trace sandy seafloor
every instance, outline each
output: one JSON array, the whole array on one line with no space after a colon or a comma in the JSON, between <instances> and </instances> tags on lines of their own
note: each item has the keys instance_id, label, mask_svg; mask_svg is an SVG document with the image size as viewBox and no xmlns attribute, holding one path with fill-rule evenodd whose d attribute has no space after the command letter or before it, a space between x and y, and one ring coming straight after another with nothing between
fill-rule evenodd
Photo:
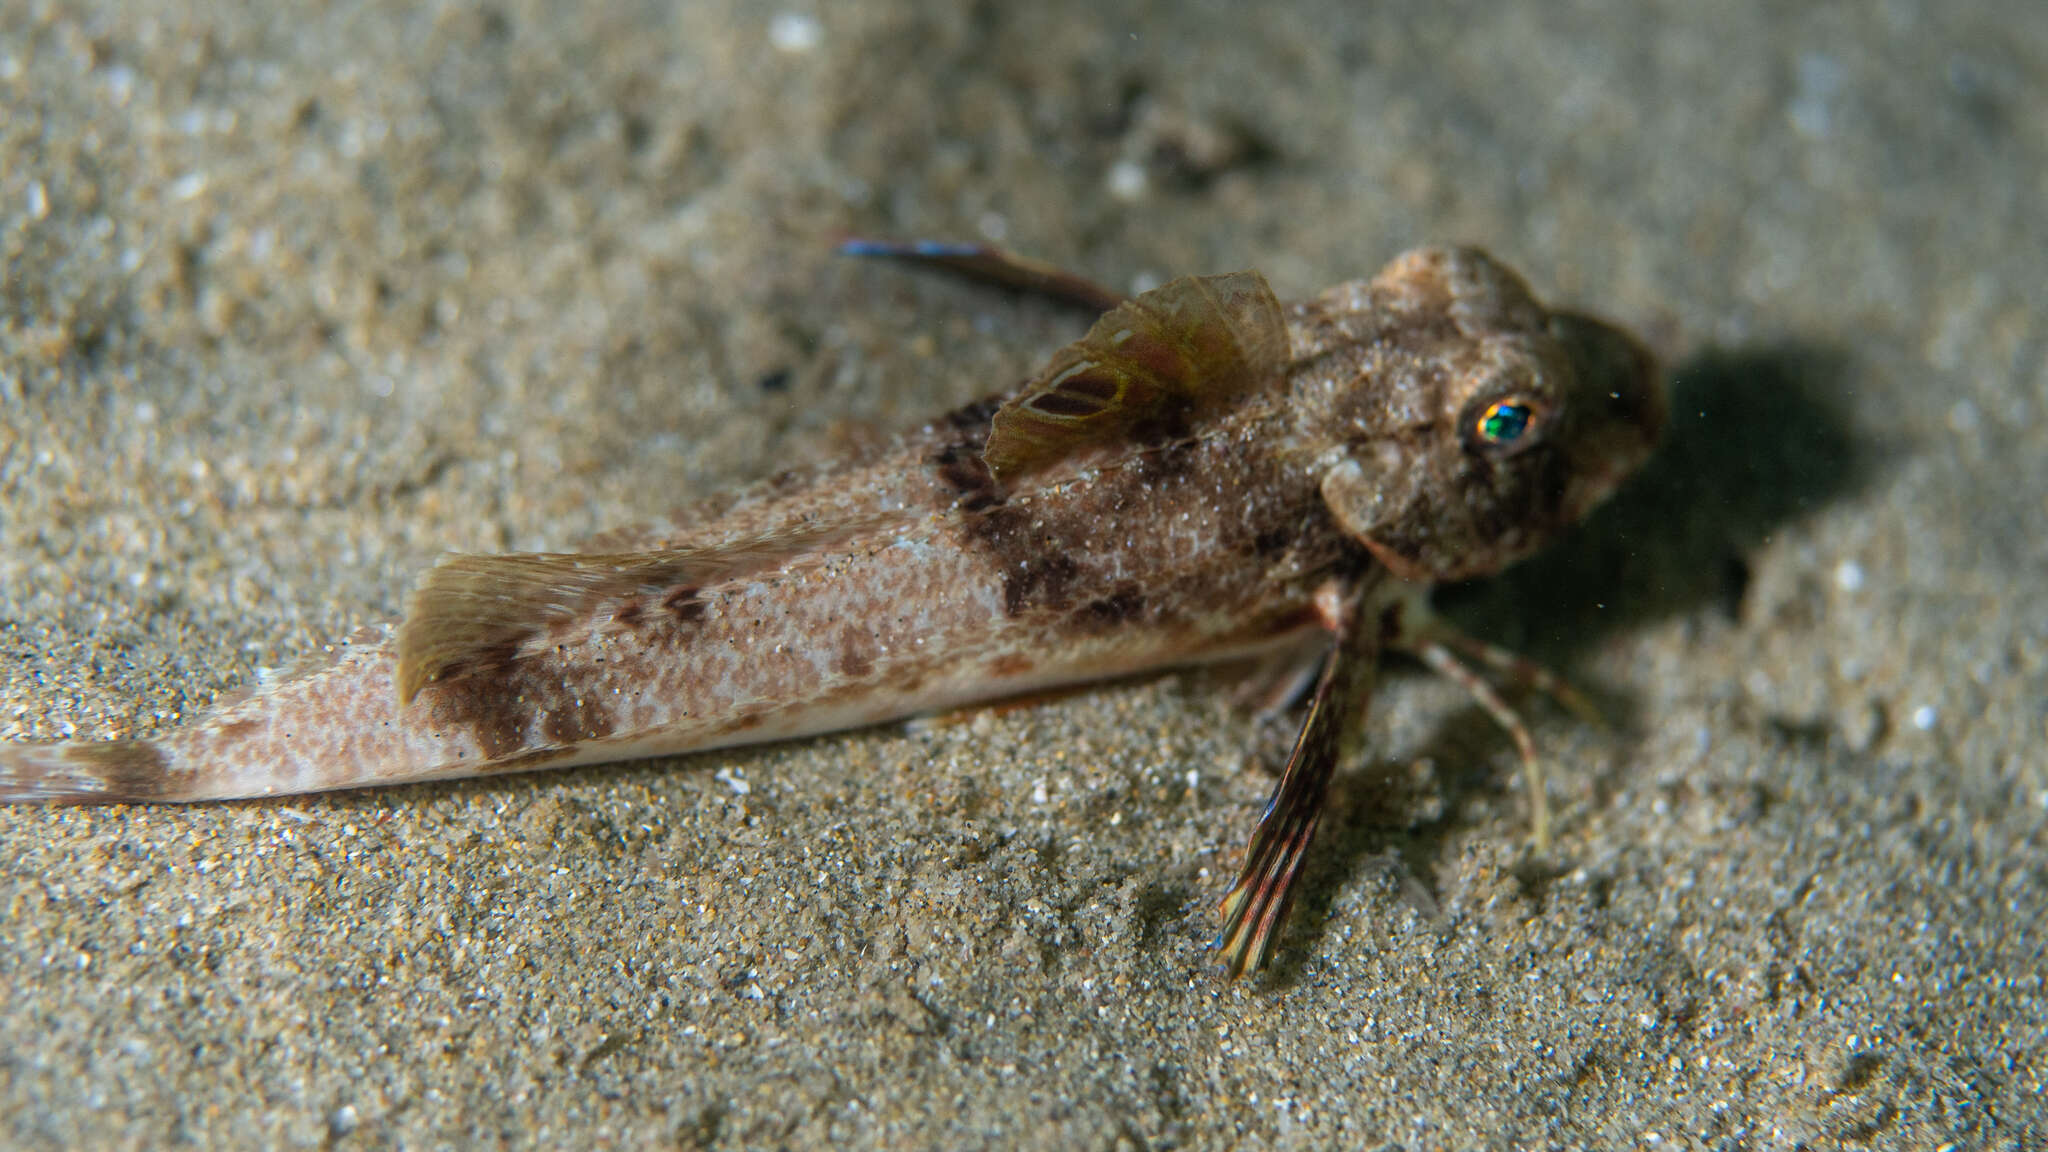
<instances>
[{"instance_id":1,"label":"sandy seafloor","mask_svg":"<svg viewBox=\"0 0 2048 1152\"><path fill-rule=\"evenodd\" d=\"M1525 271L1541 293L1635 326L1667 360L1676 417L1657 463L1607 510L1536 563L1441 599L1471 629L1564 668L1603 701L1609 733L1530 701L1559 819L1555 849L1533 857L1512 747L1454 687L1396 668L1363 757L1346 772L1273 972L1230 986L1205 951L1218 897L1268 789L1251 728L1210 676L1173 675L944 726L888 728L763 749L477 783L190 808L0 809L0 1146L673 1147L2019 1148L2048 1146L2048 274L2048 12L2037 3L1297 4L650 4L122 5L12 1L0 15L0 737L145 734L401 605L412 578L441 551L554 547L899 426L1018 379L1085 322L1044 303L832 256L838 235L992 237L1120 284L1256 265L1289 297L1363 274L1420 241L1478 242Z\"/></svg>"}]
</instances>

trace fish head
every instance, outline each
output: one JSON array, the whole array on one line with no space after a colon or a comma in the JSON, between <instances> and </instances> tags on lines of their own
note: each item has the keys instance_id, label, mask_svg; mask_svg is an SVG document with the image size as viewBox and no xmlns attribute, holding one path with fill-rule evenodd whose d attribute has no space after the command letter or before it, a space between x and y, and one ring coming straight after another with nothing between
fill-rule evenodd
<instances>
[{"instance_id":1,"label":"fish head","mask_svg":"<svg viewBox=\"0 0 2048 1152\"><path fill-rule=\"evenodd\" d=\"M1626 331L1593 317L1544 309L1517 275L1484 253L1469 249L1419 249L1395 260L1350 301L1358 313L1373 316L1349 360L1339 355L1323 370L1334 379L1347 367L1357 377L1328 410L1336 437L1321 457L1321 495L1339 526L1398 578L1423 583L1463 580L1490 574L1538 550L1605 500L1651 454L1665 422L1666 402L1660 375L1648 350ZM1346 306L1326 295L1323 307Z\"/></svg>"}]
</instances>

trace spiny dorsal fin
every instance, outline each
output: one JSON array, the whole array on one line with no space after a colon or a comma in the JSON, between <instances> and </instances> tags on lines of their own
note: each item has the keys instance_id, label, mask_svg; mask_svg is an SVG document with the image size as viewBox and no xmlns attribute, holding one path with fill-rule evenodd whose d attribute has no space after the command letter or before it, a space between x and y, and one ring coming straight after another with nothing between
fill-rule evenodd
<instances>
[{"instance_id":1,"label":"spiny dorsal fin","mask_svg":"<svg viewBox=\"0 0 2048 1152\"><path fill-rule=\"evenodd\" d=\"M1180 278L1124 303L1100 318L1086 336L1055 354L1040 377L997 412L983 456L998 481L1006 483L1078 451L1125 441L1146 445L1179 437L1198 419L1222 410L1286 367L1289 351L1280 305L1260 273L1242 272L1217 276Z\"/></svg>"},{"instance_id":2,"label":"spiny dorsal fin","mask_svg":"<svg viewBox=\"0 0 2048 1152\"><path fill-rule=\"evenodd\" d=\"M790 566L796 559L876 526L865 519L822 528L801 527L708 547L623 553L531 553L494 555L450 554L422 577L397 633L396 687L403 707L426 686L469 667L512 659L525 640L557 623L596 619L601 611L632 598L683 588L701 589Z\"/></svg>"}]
</instances>

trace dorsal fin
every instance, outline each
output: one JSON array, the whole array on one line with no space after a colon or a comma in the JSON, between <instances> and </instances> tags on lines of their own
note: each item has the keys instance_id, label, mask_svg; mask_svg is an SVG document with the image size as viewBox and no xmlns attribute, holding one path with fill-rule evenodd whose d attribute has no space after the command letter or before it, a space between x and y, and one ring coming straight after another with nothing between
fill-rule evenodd
<instances>
[{"instance_id":1,"label":"dorsal fin","mask_svg":"<svg viewBox=\"0 0 2048 1152\"><path fill-rule=\"evenodd\" d=\"M707 547L622 553L521 553L497 555L449 554L425 574L412 595L397 634L396 685L402 707L429 684L479 664L498 663L515 657L522 642L555 624L595 617L607 606L684 587L697 590L788 567L800 557L875 526L865 518L825 528L803 527Z\"/></svg>"},{"instance_id":2,"label":"dorsal fin","mask_svg":"<svg viewBox=\"0 0 2048 1152\"><path fill-rule=\"evenodd\" d=\"M1123 441L1147 445L1181 436L1198 420L1227 407L1286 367L1289 351L1280 305L1261 274L1250 272L1177 279L1122 304L1100 318L1085 337L1057 352L1037 379L997 412L983 456L995 477L1004 484L1079 451Z\"/></svg>"},{"instance_id":3,"label":"dorsal fin","mask_svg":"<svg viewBox=\"0 0 2048 1152\"><path fill-rule=\"evenodd\" d=\"M504 659L528 636L551 624L590 613L605 599L640 588L649 590L675 578L683 564L680 555L659 553L589 555L536 553L500 555L451 554L422 576L397 635L397 688L401 705L409 704L422 688L454 670L486 658Z\"/></svg>"}]
</instances>

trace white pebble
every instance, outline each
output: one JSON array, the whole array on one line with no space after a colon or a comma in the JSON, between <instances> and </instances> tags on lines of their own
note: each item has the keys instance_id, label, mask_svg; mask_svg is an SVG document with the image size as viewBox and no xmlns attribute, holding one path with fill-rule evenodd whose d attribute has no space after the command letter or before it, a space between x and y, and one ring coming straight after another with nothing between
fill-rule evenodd
<instances>
[{"instance_id":1,"label":"white pebble","mask_svg":"<svg viewBox=\"0 0 2048 1152\"><path fill-rule=\"evenodd\" d=\"M115 64L106 69L104 76L111 101L118 107L126 105L132 97L136 79L136 75L132 69L124 65ZM0 72L4 72L4 68L0 68Z\"/></svg>"},{"instance_id":2,"label":"white pebble","mask_svg":"<svg viewBox=\"0 0 2048 1152\"><path fill-rule=\"evenodd\" d=\"M1135 161L1123 160L1111 166L1107 176L1108 191L1116 199L1128 202L1135 202L1143 199L1149 194L1149 177L1144 167Z\"/></svg>"},{"instance_id":3,"label":"white pebble","mask_svg":"<svg viewBox=\"0 0 2048 1152\"><path fill-rule=\"evenodd\" d=\"M1934 728L1938 720L1938 713L1934 707L1927 705L1921 705L1912 712L1911 721L1915 728L1921 731L1928 731Z\"/></svg>"},{"instance_id":4,"label":"white pebble","mask_svg":"<svg viewBox=\"0 0 2048 1152\"><path fill-rule=\"evenodd\" d=\"M782 12L775 15L771 21L769 32L770 43L779 51L792 54L806 53L816 48L822 40L822 27L816 19L808 14L793 12Z\"/></svg>"}]
</instances>

